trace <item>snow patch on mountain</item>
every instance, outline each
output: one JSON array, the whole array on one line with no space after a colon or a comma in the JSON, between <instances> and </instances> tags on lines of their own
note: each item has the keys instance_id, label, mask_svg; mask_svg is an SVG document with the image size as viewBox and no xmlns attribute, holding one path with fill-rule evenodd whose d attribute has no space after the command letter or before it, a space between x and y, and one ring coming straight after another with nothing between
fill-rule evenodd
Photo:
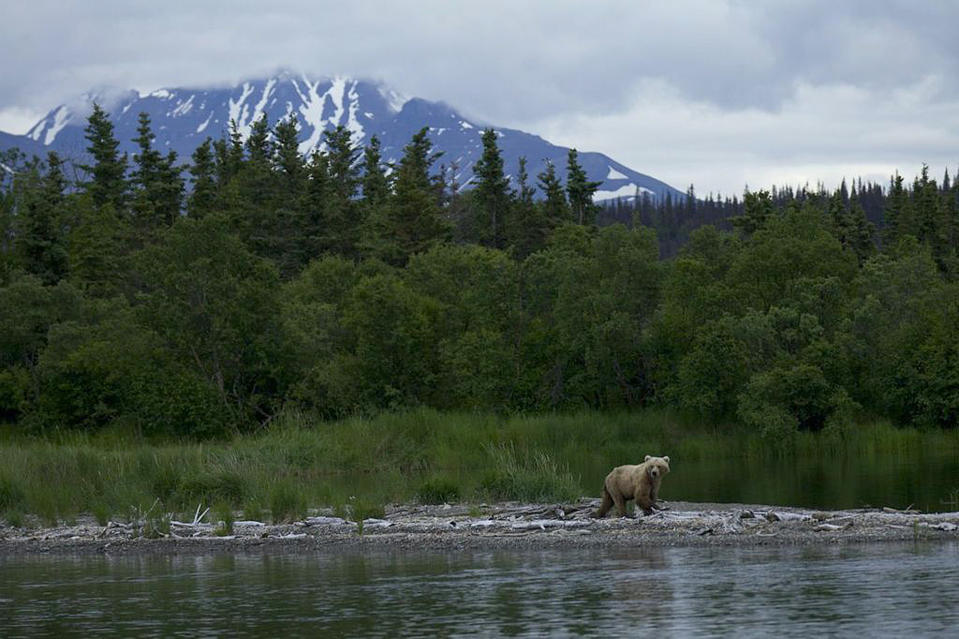
<instances>
[{"instance_id":1,"label":"snow patch on mountain","mask_svg":"<svg viewBox=\"0 0 959 639\"><path fill-rule=\"evenodd\" d=\"M276 78L270 78L264 87L261 98L255 107L253 115L251 119L251 123L256 121L261 118L268 101L276 84Z\"/></svg>"},{"instance_id":2,"label":"snow patch on mountain","mask_svg":"<svg viewBox=\"0 0 959 639\"><path fill-rule=\"evenodd\" d=\"M612 166L610 166L608 174L606 175L606 179L609 180L625 179L629 179L627 176L618 171Z\"/></svg>"},{"instance_id":3,"label":"snow patch on mountain","mask_svg":"<svg viewBox=\"0 0 959 639\"><path fill-rule=\"evenodd\" d=\"M327 94L329 96L334 107L334 112L329 121L335 126L340 123L344 112L343 101L344 97L346 80L338 76L333 79L331 87Z\"/></svg>"},{"instance_id":4,"label":"snow patch on mountain","mask_svg":"<svg viewBox=\"0 0 959 639\"><path fill-rule=\"evenodd\" d=\"M57 108L53 114L53 120L51 123L48 117L43 119L27 132L27 136L36 141L40 140L41 135L43 135L43 145L51 145L59 132L72 121L72 112L65 104Z\"/></svg>"},{"instance_id":5,"label":"snow patch on mountain","mask_svg":"<svg viewBox=\"0 0 959 639\"><path fill-rule=\"evenodd\" d=\"M206 120L199 125L196 130L196 133L202 133L208 126L213 116L212 110L206 119Z\"/></svg>"},{"instance_id":6,"label":"snow patch on mountain","mask_svg":"<svg viewBox=\"0 0 959 639\"><path fill-rule=\"evenodd\" d=\"M359 100L359 95L357 91L357 87L358 83L354 81L347 95L350 101L348 109L348 119L346 127L352 134L354 143L358 143L364 139L365 135L364 128L355 115L360 107Z\"/></svg>"},{"instance_id":7,"label":"snow patch on mountain","mask_svg":"<svg viewBox=\"0 0 959 639\"><path fill-rule=\"evenodd\" d=\"M384 98L393 114L398 114L410 99L394 91L383 86L378 87L380 95Z\"/></svg>"},{"instance_id":8,"label":"snow patch on mountain","mask_svg":"<svg viewBox=\"0 0 959 639\"><path fill-rule=\"evenodd\" d=\"M242 94L235 102L231 97L228 102L229 120L236 123L239 132L245 138L249 136L251 127L247 122L248 105L245 104L246 100L254 91L254 87L248 82L244 82L242 86Z\"/></svg>"},{"instance_id":9,"label":"snow patch on mountain","mask_svg":"<svg viewBox=\"0 0 959 639\"><path fill-rule=\"evenodd\" d=\"M636 196L637 192L637 184L631 183L614 190L599 190L594 193L594 201L598 202L605 200L621 198L631 198ZM651 195L655 195L654 191L645 187L639 187L638 191L640 194L647 193ZM621 177L627 177L621 174L620 174Z\"/></svg>"},{"instance_id":10,"label":"snow patch on mountain","mask_svg":"<svg viewBox=\"0 0 959 639\"><path fill-rule=\"evenodd\" d=\"M186 102L180 101L177 106L172 112L171 116L176 117L188 114L192 110L193 102L195 95L191 95Z\"/></svg>"},{"instance_id":11,"label":"snow patch on mountain","mask_svg":"<svg viewBox=\"0 0 959 639\"><path fill-rule=\"evenodd\" d=\"M312 82L307 78L303 76L302 81L306 89L305 93L300 89L299 84L294 81L293 84L302 102L298 112L303 116L303 123L312 128L311 135L298 145L299 152L305 155L319 146L323 130L323 109L326 93L320 96L317 89L321 81Z\"/></svg>"}]
</instances>

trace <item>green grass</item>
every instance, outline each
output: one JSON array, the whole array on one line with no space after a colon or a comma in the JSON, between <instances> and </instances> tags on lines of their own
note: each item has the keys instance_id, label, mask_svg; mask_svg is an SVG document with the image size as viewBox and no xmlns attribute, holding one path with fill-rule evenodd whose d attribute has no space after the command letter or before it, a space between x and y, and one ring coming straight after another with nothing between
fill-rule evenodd
<instances>
[{"instance_id":1,"label":"green grass","mask_svg":"<svg viewBox=\"0 0 959 639\"><path fill-rule=\"evenodd\" d=\"M441 504L454 502L460 499L460 490L459 483L455 480L445 476L432 476L425 480L418 488L416 494L416 501L423 504Z\"/></svg>"},{"instance_id":2,"label":"green grass","mask_svg":"<svg viewBox=\"0 0 959 639\"><path fill-rule=\"evenodd\" d=\"M230 503L221 503L216 504L213 510L214 516L214 520L218 522L213 533L218 536L228 536L233 535L235 518L233 508Z\"/></svg>"},{"instance_id":3,"label":"green grass","mask_svg":"<svg viewBox=\"0 0 959 639\"><path fill-rule=\"evenodd\" d=\"M307 499L305 487L291 479L287 478L276 482L270 489L269 496L270 512L274 523L283 523L295 521L304 517L307 511Z\"/></svg>"},{"instance_id":4,"label":"green grass","mask_svg":"<svg viewBox=\"0 0 959 639\"><path fill-rule=\"evenodd\" d=\"M518 453L512 444L488 445L488 453L493 465L482 475L481 487L490 500L497 501L505 500L535 502L574 501L581 495L578 483L567 468L562 467L553 460L548 453L541 451L526 451Z\"/></svg>"},{"instance_id":5,"label":"green grass","mask_svg":"<svg viewBox=\"0 0 959 639\"><path fill-rule=\"evenodd\" d=\"M752 461L792 456L799 458L851 455L867 461L921 456L923 451L941 449L959 451L959 432L902 430L887 423L839 426L818 434L798 433L774 446L760 436L731 425L704 424L692 417L661 410L607 414L592 412L535 416L445 413L423 409L368 418L357 417L329 423L295 410L279 417L264 432L214 443L152 442L112 430L101 436L74 433L47 440L4 435L0 439L0 516L22 522L24 513L37 516L46 524L70 520L82 513L92 514L100 524L155 507L165 513L185 513L188 520L199 506L242 511L247 519L290 521L304 517L311 508L328 507L349 514L357 504L371 512L381 512L384 504L406 502L434 503L509 500L564 502L583 496L597 496L602 476L614 465L639 462L646 454L671 456L678 469L719 457ZM152 527L162 534L162 520Z\"/></svg>"}]
</instances>

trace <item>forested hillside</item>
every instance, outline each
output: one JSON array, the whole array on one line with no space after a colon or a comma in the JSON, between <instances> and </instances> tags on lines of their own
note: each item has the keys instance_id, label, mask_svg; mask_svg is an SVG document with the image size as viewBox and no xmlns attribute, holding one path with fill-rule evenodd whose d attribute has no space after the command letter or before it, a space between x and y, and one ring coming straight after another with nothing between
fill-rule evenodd
<instances>
[{"instance_id":1,"label":"forested hillside","mask_svg":"<svg viewBox=\"0 0 959 639\"><path fill-rule=\"evenodd\" d=\"M238 133L200 145L183 171L180 158L155 151L149 117L141 115L137 155L121 157L109 118L97 107L86 128L92 163L74 173L53 153L42 161L5 156L0 203L0 421L25 432L116 427L152 435L206 437L257 429L283 410L302 409L330 417L423 405L443 409L516 412L668 405L699 413L705 421L738 422L767 433L822 428L862 413L906 425L959 426L959 184L934 180L925 168L910 184L897 175L887 189L860 184L850 190L747 192L740 201L637 202L601 210L591 202L594 189L572 150L566 166L518 177L519 189L510 189L493 130L483 134L484 151L469 192L458 190L423 129L412 138L395 166L384 166L376 140L357 150L344 127L325 133L325 150L303 159L297 151L297 120L258 121L245 141ZM662 258L658 232L669 236Z\"/></svg>"}]
</instances>

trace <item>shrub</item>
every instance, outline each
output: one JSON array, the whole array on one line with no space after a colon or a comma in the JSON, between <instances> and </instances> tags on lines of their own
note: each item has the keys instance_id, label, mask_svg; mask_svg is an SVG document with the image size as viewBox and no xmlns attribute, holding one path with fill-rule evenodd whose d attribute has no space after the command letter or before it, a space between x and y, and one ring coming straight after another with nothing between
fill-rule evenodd
<instances>
[{"instance_id":1,"label":"shrub","mask_svg":"<svg viewBox=\"0 0 959 639\"><path fill-rule=\"evenodd\" d=\"M283 480L274 484L270 491L270 506L273 523L290 522L304 518L306 514L306 497L297 485L289 480Z\"/></svg>"},{"instance_id":2,"label":"shrub","mask_svg":"<svg viewBox=\"0 0 959 639\"><path fill-rule=\"evenodd\" d=\"M233 510L229 503L218 503L214 510L214 517L219 522L213 533L218 536L228 536L234 534L234 526L235 518Z\"/></svg>"},{"instance_id":3,"label":"shrub","mask_svg":"<svg viewBox=\"0 0 959 639\"><path fill-rule=\"evenodd\" d=\"M259 501L254 500L250 500L243 506L243 519L250 521L263 521L263 512Z\"/></svg>"},{"instance_id":4,"label":"shrub","mask_svg":"<svg viewBox=\"0 0 959 639\"><path fill-rule=\"evenodd\" d=\"M487 446L492 461L489 468L481 480L481 487L493 500L511 500L535 502L554 501L569 501L577 499L580 495L578 484L567 468L562 468L546 453L540 452L518 455L512 446Z\"/></svg>"},{"instance_id":5,"label":"shrub","mask_svg":"<svg viewBox=\"0 0 959 639\"><path fill-rule=\"evenodd\" d=\"M25 492L20 483L10 477L0 475L0 511L15 510L23 507L26 501L26 497Z\"/></svg>"},{"instance_id":6,"label":"shrub","mask_svg":"<svg viewBox=\"0 0 959 639\"><path fill-rule=\"evenodd\" d=\"M91 511L98 524L105 527L109 522L112 514L111 509L104 501L98 501L91 506Z\"/></svg>"},{"instance_id":7,"label":"shrub","mask_svg":"<svg viewBox=\"0 0 959 639\"><path fill-rule=\"evenodd\" d=\"M453 502L460 498L460 490L458 485L451 479L444 477L431 477L421 484L416 494L416 500L423 504L440 504Z\"/></svg>"},{"instance_id":8,"label":"shrub","mask_svg":"<svg viewBox=\"0 0 959 639\"><path fill-rule=\"evenodd\" d=\"M738 398L739 403L738 412L740 417L747 426L758 429L762 432L771 428L783 431L796 429L817 431L823 428L832 415L850 410L852 403L844 389L829 383L819 367L807 364L799 363L792 366L775 368L754 375ZM770 415L775 418L770 422Z\"/></svg>"},{"instance_id":9,"label":"shrub","mask_svg":"<svg viewBox=\"0 0 959 639\"><path fill-rule=\"evenodd\" d=\"M182 501L186 503L212 503L221 502L237 507L241 504L247 492L246 481L238 472L231 470L223 470L219 471L206 471L181 477L176 495Z\"/></svg>"}]
</instances>

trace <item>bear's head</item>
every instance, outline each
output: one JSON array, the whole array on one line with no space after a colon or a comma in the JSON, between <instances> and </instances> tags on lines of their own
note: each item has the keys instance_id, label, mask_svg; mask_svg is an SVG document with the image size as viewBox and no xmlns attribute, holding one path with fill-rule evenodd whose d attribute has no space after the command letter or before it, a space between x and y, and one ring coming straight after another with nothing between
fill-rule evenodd
<instances>
[{"instance_id":1,"label":"bear's head","mask_svg":"<svg viewBox=\"0 0 959 639\"><path fill-rule=\"evenodd\" d=\"M670 472L669 462L670 460L668 456L661 457L657 457L646 455L644 462L644 465L647 473L651 479L655 480L660 478Z\"/></svg>"}]
</instances>

